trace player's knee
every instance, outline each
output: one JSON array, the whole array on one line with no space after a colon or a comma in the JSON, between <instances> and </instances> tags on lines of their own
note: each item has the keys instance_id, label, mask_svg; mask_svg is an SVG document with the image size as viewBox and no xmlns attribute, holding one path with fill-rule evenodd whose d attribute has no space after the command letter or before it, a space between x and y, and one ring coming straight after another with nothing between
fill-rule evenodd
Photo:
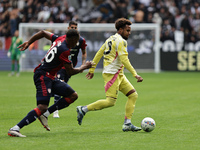
<instances>
[{"instance_id":1,"label":"player's knee","mask_svg":"<svg viewBox=\"0 0 200 150\"><path fill-rule=\"evenodd\" d=\"M75 93L71 94L69 98L74 101L78 99L78 95L77 92L73 92Z\"/></svg>"},{"instance_id":2,"label":"player's knee","mask_svg":"<svg viewBox=\"0 0 200 150\"><path fill-rule=\"evenodd\" d=\"M41 114L42 114L46 112L48 108L48 105L40 104L36 107L40 110Z\"/></svg>"},{"instance_id":3,"label":"player's knee","mask_svg":"<svg viewBox=\"0 0 200 150\"><path fill-rule=\"evenodd\" d=\"M116 102L116 98L108 97L106 99L108 102L109 107L110 107L114 106Z\"/></svg>"},{"instance_id":4,"label":"player's knee","mask_svg":"<svg viewBox=\"0 0 200 150\"><path fill-rule=\"evenodd\" d=\"M136 91L134 92L129 95L128 94L128 98L132 98L130 97L137 99L138 97L138 93Z\"/></svg>"},{"instance_id":5,"label":"player's knee","mask_svg":"<svg viewBox=\"0 0 200 150\"><path fill-rule=\"evenodd\" d=\"M65 97L64 99L70 104L74 102L74 101L78 99L78 95L75 91L74 93L69 96L70 97Z\"/></svg>"}]
</instances>

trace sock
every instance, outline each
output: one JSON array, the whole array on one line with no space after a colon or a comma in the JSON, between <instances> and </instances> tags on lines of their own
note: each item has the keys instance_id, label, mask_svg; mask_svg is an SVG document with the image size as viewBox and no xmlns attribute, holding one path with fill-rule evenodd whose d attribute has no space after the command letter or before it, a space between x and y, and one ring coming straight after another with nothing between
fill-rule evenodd
<instances>
[{"instance_id":1,"label":"sock","mask_svg":"<svg viewBox=\"0 0 200 150\"><path fill-rule=\"evenodd\" d=\"M15 70L15 64L12 64L11 71L14 72Z\"/></svg>"},{"instance_id":2,"label":"sock","mask_svg":"<svg viewBox=\"0 0 200 150\"><path fill-rule=\"evenodd\" d=\"M20 130L20 127L17 125L16 125L10 129L18 131Z\"/></svg>"},{"instance_id":3,"label":"sock","mask_svg":"<svg viewBox=\"0 0 200 150\"><path fill-rule=\"evenodd\" d=\"M44 113L42 114L47 117L50 115L50 112L48 110Z\"/></svg>"},{"instance_id":4,"label":"sock","mask_svg":"<svg viewBox=\"0 0 200 150\"><path fill-rule=\"evenodd\" d=\"M57 110L60 110L69 106L70 104L71 103L66 101L66 99L68 100L69 99L69 101L71 100L69 98L62 98L61 99L48 108L48 110L50 114Z\"/></svg>"},{"instance_id":5,"label":"sock","mask_svg":"<svg viewBox=\"0 0 200 150\"><path fill-rule=\"evenodd\" d=\"M84 113L86 114L88 111L88 110L87 106L84 106L81 108Z\"/></svg>"},{"instance_id":6,"label":"sock","mask_svg":"<svg viewBox=\"0 0 200 150\"><path fill-rule=\"evenodd\" d=\"M37 116L38 118L41 114L40 110L38 108L34 108L36 109L30 111L27 115L27 116L22 119L17 125L20 129L29 124L33 122L37 119Z\"/></svg>"},{"instance_id":7,"label":"sock","mask_svg":"<svg viewBox=\"0 0 200 150\"><path fill-rule=\"evenodd\" d=\"M20 64L17 64L17 73L19 73L20 69Z\"/></svg>"},{"instance_id":8,"label":"sock","mask_svg":"<svg viewBox=\"0 0 200 150\"><path fill-rule=\"evenodd\" d=\"M128 124L131 123L131 119L127 119L126 115L125 117L124 124Z\"/></svg>"},{"instance_id":9,"label":"sock","mask_svg":"<svg viewBox=\"0 0 200 150\"><path fill-rule=\"evenodd\" d=\"M58 102L61 98L61 96L55 94L54 97L54 103Z\"/></svg>"},{"instance_id":10,"label":"sock","mask_svg":"<svg viewBox=\"0 0 200 150\"><path fill-rule=\"evenodd\" d=\"M131 120L133 112L134 112L136 100L137 100L138 96L137 92L135 92L133 93L128 96L128 100L125 107L125 117L126 115L125 119L130 119Z\"/></svg>"}]
</instances>

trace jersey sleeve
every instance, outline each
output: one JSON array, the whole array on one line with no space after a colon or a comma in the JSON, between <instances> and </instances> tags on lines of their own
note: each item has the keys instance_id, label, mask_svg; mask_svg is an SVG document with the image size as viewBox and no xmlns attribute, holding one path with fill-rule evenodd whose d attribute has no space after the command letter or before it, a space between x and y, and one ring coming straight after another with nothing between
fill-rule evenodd
<instances>
[{"instance_id":1,"label":"jersey sleeve","mask_svg":"<svg viewBox=\"0 0 200 150\"><path fill-rule=\"evenodd\" d=\"M58 36L54 34L52 34L51 37L52 44L58 37Z\"/></svg>"},{"instance_id":2,"label":"jersey sleeve","mask_svg":"<svg viewBox=\"0 0 200 150\"><path fill-rule=\"evenodd\" d=\"M121 61L124 66L133 76L134 78L137 74L137 73L131 64L129 60L127 55L122 55L120 56L119 56Z\"/></svg>"},{"instance_id":3,"label":"jersey sleeve","mask_svg":"<svg viewBox=\"0 0 200 150\"><path fill-rule=\"evenodd\" d=\"M118 51L119 57L122 63L127 70L135 77L137 74L137 73L131 64L128 58L127 46L127 42L124 40L119 43Z\"/></svg>"},{"instance_id":4,"label":"jersey sleeve","mask_svg":"<svg viewBox=\"0 0 200 150\"><path fill-rule=\"evenodd\" d=\"M19 45L23 44L23 42L22 38L20 38L20 42Z\"/></svg>"},{"instance_id":5,"label":"jersey sleeve","mask_svg":"<svg viewBox=\"0 0 200 150\"><path fill-rule=\"evenodd\" d=\"M87 41L83 38L82 37L83 42L82 40L81 49L84 50L85 50L87 45L86 42Z\"/></svg>"},{"instance_id":6,"label":"jersey sleeve","mask_svg":"<svg viewBox=\"0 0 200 150\"><path fill-rule=\"evenodd\" d=\"M121 55L128 55L127 48L127 42L125 40L121 40L119 43L118 48L118 53L119 57Z\"/></svg>"},{"instance_id":7,"label":"jersey sleeve","mask_svg":"<svg viewBox=\"0 0 200 150\"><path fill-rule=\"evenodd\" d=\"M11 44L9 50L7 51L11 52L13 46L14 40L14 38L11 39Z\"/></svg>"},{"instance_id":8,"label":"jersey sleeve","mask_svg":"<svg viewBox=\"0 0 200 150\"><path fill-rule=\"evenodd\" d=\"M105 47L106 49L106 44L104 43L96 54L93 60L93 62L96 64L92 66L95 68L90 68L89 71L90 73L94 73L94 71L97 65L102 57L104 53Z\"/></svg>"}]
</instances>

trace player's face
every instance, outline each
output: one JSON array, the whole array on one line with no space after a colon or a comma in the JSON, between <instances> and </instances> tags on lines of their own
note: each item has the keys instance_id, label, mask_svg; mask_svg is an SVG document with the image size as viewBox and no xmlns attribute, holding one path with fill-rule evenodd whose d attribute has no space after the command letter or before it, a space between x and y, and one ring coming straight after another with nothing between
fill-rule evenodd
<instances>
[{"instance_id":1,"label":"player's face","mask_svg":"<svg viewBox=\"0 0 200 150\"><path fill-rule=\"evenodd\" d=\"M19 36L19 31L17 29L14 34L16 38L17 37Z\"/></svg>"},{"instance_id":2,"label":"player's face","mask_svg":"<svg viewBox=\"0 0 200 150\"><path fill-rule=\"evenodd\" d=\"M126 41L131 33L131 29L130 25L126 25L126 26L127 27L123 28L121 36L122 36Z\"/></svg>"},{"instance_id":3,"label":"player's face","mask_svg":"<svg viewBox=\"0 0 200 150\"><path fill-rule=\"evenodd\" d=\"M77 25L73 25L72 23L72 25L67 28L69 29L73 29L77 30Z\"/></svg>"}]
</instances>

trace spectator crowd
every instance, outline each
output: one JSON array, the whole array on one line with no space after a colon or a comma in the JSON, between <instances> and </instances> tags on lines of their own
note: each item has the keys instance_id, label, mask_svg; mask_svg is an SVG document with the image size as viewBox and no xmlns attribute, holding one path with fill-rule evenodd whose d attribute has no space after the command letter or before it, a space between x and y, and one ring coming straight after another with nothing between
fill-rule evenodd
<instances>
[{"instance_id":1,"label":"spectator crowd","mask_svg":"<svg viewBox=\"0 0 200 150\"><path fill-rule=\"evenodd\" d=\"M0 36L10 37L14 35L15 30L17 30L20 23L67 23L72 20L82 23L114 23L117 18L124 17L130 19L134 23L158 23L161 28L161 41L169 40L174 40L175 36L174 35L175 31L182 31L184 34L184 42L190 42L194 43L200 40L200 0L72 0L27 0L0 0Z\"/></svg>"}]
</instances>

